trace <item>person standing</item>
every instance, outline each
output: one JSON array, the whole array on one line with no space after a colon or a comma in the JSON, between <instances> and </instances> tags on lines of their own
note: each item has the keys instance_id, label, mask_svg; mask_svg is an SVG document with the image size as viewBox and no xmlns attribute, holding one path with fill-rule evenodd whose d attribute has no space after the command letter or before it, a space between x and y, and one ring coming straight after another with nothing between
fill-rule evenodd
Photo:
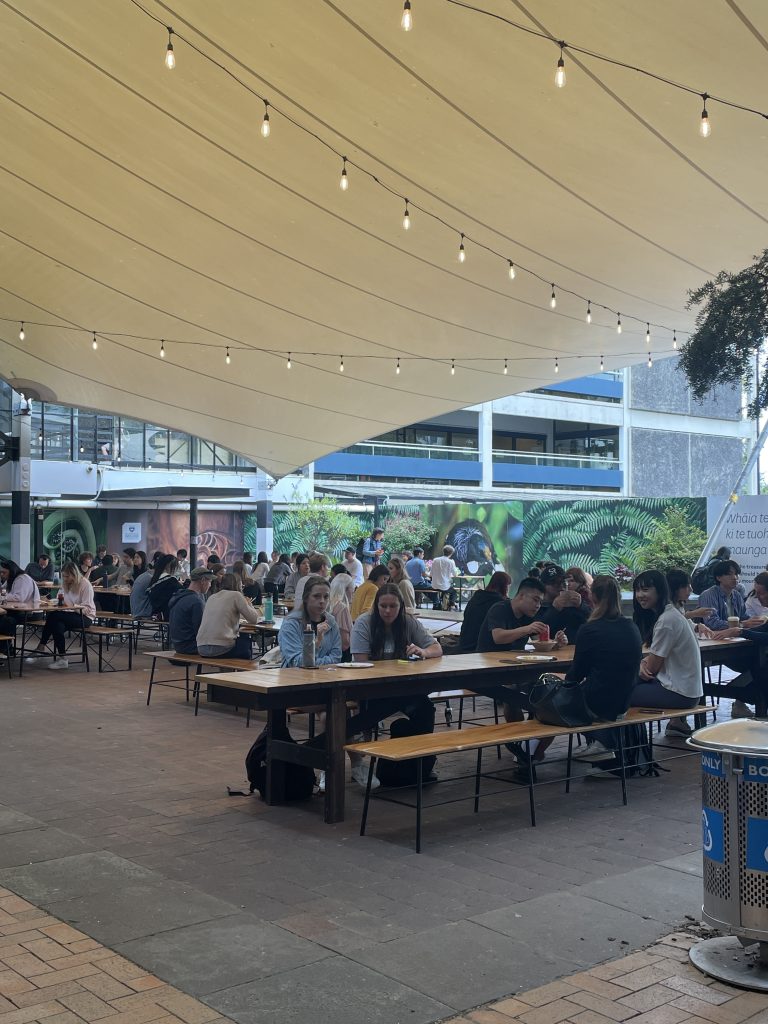
<instances>
[{"instance_id":1,"label":"person standing","mask_svg":"<svg viewBox=\"0 0 768 1024\"><path fill-rule=\"evenodd\" d=\"M384 531L380 528L374 528L369 537L363 542L362 557L363 570L365 579L369 577L372 569L379 564L384 550L383 545Z\"/></svg>"},{"instance_id":2,"label":"person standing","mask_svg":"<svg viewBox=\"0 0 768 1024\"><path fill-rule=\"evenodd\" d=\"M436 592L434 598L433 609L440 610L446 603L449 610L456 606L456 593L453 587L453 579L457 574L458 570L453 557L455 550L452 546L445 544L442 550L442 555L433 560L431 572L432 587Z\"/></svg>"},{"instance_id":3,"label":"person standing","mask_svg":"<svg viewBox=\"0 0 768 1024\"><path fill-rule=\"evenodd\" d=\"M176 556L178 562L177 577L182 583L190 577L190 564L188 558L188 550L182 548L177 551Z\"/></svg>"}]
</instances>

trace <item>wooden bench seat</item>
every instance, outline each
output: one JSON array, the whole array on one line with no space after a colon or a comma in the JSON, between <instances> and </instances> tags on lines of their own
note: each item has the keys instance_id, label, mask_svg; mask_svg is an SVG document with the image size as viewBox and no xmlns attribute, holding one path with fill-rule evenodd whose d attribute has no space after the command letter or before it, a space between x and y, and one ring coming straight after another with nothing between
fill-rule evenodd
<instances>
[{"instance_id":1,"label":"wooden bench seat","mask_svg":"<svg viewBox=\"0 0 768 1024\"><path fill-rule=\"evenodd\" d=\"M127 635L128 643L127 647L128 653L128 671L132 670L133 651L134 647L132 630L127 630L120 626L110 626L92 625L85 628L85 636L94 636L98 638L98 671L103 673L105 664L109 671L118 671L111 660L104 657L104 644L106 639L108 646L111 639L124 640Z\"/></svg>"},{"instance_id":2,"label":"wooden bench seat","mask_svg":"<svg viewBox=\"0 0 768 1024\"><path fill-rule=\"evenodd\" d=\"M623 734L626 727L635 724L649 727L648 741L652 752L653 746L652 727L655 723L685 715L706 716L707 712L716 713L716 704L706 703L690 710L631 708L623 719L613 722L597 722L592 725L573 728L546 725L534 719L515 723L502 723L482 728L470 728L404 737L347 744L345 751L371 757L361 823L360 834L364 836L369 807L372 781L377 758L392 761L417 760L416 804L416 851L420 853L423 786L421 758L468 751L476 751L474 810L479 811L480 783L482 775L482 753L486 748L509 743L523 743L529 752L530 741L562 737L568 737L565 778L566 793L571 789L573 740L575 736L606 728L617 729L619 738L618 758L621 770L622 802L627 805L626 777ZM536 825L534 790L537 781L535 765L531 769L528 781L531 824Z\"/></svg>"},{"instance_id":3,"label":"wooden bench seat","mask_svg":"<svg viewBox=\"0 0 768 1024\"><path fill-rule=\"evenodd\" d=\"M126 624L129 628L133 628L136 622L136 617L129 613L125 613L97 610L96 617L97 620L105 620L118 623L121 622Z\"/></svg>"},{"instance_id":4,"label":"wooden bench seat","mask_svg":"<svg viewBox=\"0 0 768 1024\"><path fill-rule=\"evenodd\" d=\"M138 653L153 659L146 705L150 704L152 688L154 684L173 687L172 683L183 677L185 684L186 698L189 702L189 668L195 665L197 673L201 672L204 665L222 671L230 670L239 671L253 670L257 665L256 661L248 659L206 657L200 654L188 655L166 650L162 651L144 651ZM185 676L159 682L154 679L158 661L174 662L185 667ZM195 703L195 717L199 709L200 683L196 678L193 688L193 695Z\"/></svg>"}]
</instances>

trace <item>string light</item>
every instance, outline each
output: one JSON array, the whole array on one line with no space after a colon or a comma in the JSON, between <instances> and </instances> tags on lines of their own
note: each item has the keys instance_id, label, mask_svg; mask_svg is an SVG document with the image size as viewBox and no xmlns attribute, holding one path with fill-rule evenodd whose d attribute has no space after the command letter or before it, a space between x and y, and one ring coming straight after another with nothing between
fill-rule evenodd
<instances>
[{"instance_id":1,"label":"string light","mask_svg":"<svg viewBox=\"0 0 768 1024\"><path fill-rule=\"evenodd\" d=\"M649 369L652 368L653 364L651 352L649 350L648 357L648 361L647 365Z\"/></svg>"},{"instance_id":2,"label":"string light","mask_svg":"<svg viewBox=\"0 0 768 1024\"><path fill-rule=\"evenodd\" d=\"M673 331L673 350L677 350L677 344L676 331Z\"/></svg>"},{"instance_id":3,"label":"string light","mask_svg":"<svg viewBox=\"0 0 768 1024\"><path fill-rule=\"evenodd\" d=\"M451 361L451 375L455 375L455 361L453 358Z\"/></svg>"},{"instance_id":4,"label":"string light","mask_svg":"<svg viewBox=\"0 0 768 1024\"><path fill-rule=\"evenodd\" d=\"M651 338L650 329L650 325L651 324L647 323L646 338L645 337L646 343L649 347L650 346Z\"/></svg>"},{"instance_id":5,"label":"string light","mask_svg":"<svg viewBox=\"0 0 768 1024\"><path fill-rule=\"evenodd\" d=\"M96 334L95 330L93 333L92 344L92 348L95 352L98 348L98 343L96 335Z\"/></svg>"},{"instance_id":6,"label":"string light","mask_svg":"<svg viewBox=\"0 0 768 1024\"><path fill-rule=\"evenodd\" d=\"M346 166L347 162L346 155L342 159L343 163L339 186L342 191L348 191L349 184Z\"/></svg>"},{"instance_id":7,"label":"string light","mask_svg":"<svg viewBox=\"0 0 768 1024\"><path fill-rule=\"evenodd\" d=\"M169 37L165 57L165 65L167 69L172 70L176 67L176 62L172 40L173 30L172 28L168 27L168 33Z\"/></svg>"},{"instance_id":8,"label":"string light","mask_svg":"<svg viewBox=\"0 0 768 1024\"><path fill-rule=\"evenodd\" d=\"M552 283L552 290L550 300L550 306L553 311L556 307L557 303L554 283Z\"/></svg>"},{"instance_id":9,"label":"string light","mask_svg":"<svg viewBox=\"0 0 768 1024\"><path fill-rule=\"evenodd\" d=\"M554 370L554 374L559 374L559 364L558 357L555 357Z\"/></svg>"},{"instance_id":10,"label":"string light","mask_svg":"<svg viewBox=\"0 0 768 1024\"><path fill-rule=\"evenodd\" d=\"M617 325L616 329L618 335L622 333L622 324L620 311L617 315Z\"/></svg>"},{"instance_id":11,"label":"string light","mask_svg":"<svg viewBox=\"0 0 768 1024\"><path fill-rule=\"evenodd\" d=\"M291 353L289 351L288 355L287 362L286 366L289 371L292 368Z\"/></svg>"},{"instance_id":12,"label":"string light","mask_svg":"<svg viewBox=\"0 0 768 1024\"><path fill-rule=\"evenodd\" d=\"M261 126L261 133L262 137L267 138L270 136L271 130L269 110L269 105L267 100L264 101L265 110Z\"/></svg>"},{"instance_id":13,"label":"string light","mask_svg":"<svg viewBox=\"0 0 768 1024\"><path fill-rule=\"evenodd\" d=\"M516 272L514 264L512 260L509 260L508 276L510 280L514 280L516 277Z\"/></svg>"},{"instance_id":14,"label":"string light","mask_svg":"<svg viewBox=\"0 0 768 1024\"><path fill-rule=\"evenodd\" d=\"M588 300L587 304L586 321L588 325L592 323L591 300Z\"/></svg>"},{"instance_id":15,"label":"string light","mask_svg":"<svg viewBox=\"0 0 768 1024\"><path fill-rule=\"evenodd\" d=\"M561 88L565 86L566 82L565 61L564 63L563 52L565 46L565 42L560 42L560 56L556 66L555 81L556 87Z\"/></svg>"},{"instance_id":16,"label":"string light","mask_svg":"<svg viewBox=\"0 0 768 1024\"><path fill-rule=\"evenodd\" d=\"M340 358L339 372L344 374L344 362L343 355L341 355Z\"/></svg>"},{"instance_id":17,"label":"string light","mask_svg":"<svg viewBox=\"0 0 768 1024\"><path fill-rule=\"evenodd\" d=\"M711 133L711 126L709 120L706 104L709 97L707 93L703 93L701 96L704 105L702 111L699 132L702 138L708 138Z\"/></svg>"},{"instance_id":18,"label":"string light","mask_svg":"<svg viewBox=\"0 0 768 1024\"><path fill-rule=\"evenodd\" d=\"M25 339L25 335L24 324L23 320L20 324L19 336L19 340L23 342Z\"/></svg>"},{"instance_id":19,"label":"string light","mask_svg":"<svg viewBox=\"0 0 768 1024\"><path fill-rule=\"evenodd\" d=\"M400 363L400 359L398 356L396 364L396 375L400 375L401 370Z\"/></svg>"},{"instance_id":20,"label":"string light","mask_svg":"<svg viewBox=\"0 0 768 1024\"><path fill-rule=\"evenodd\" d=\"M82 454L85 450L84 445L81 444L79 448L79 452Z\"/></svg>"},{"instance_id":21,"label":"string light","mask_svg":"<svg viewBox=\"0 0 768 1024\"><path fill-rule=\"evenodd\" d=\"M409 202L406 197L405 203L405 207L402 224L404 230L409 230L411 225L410 218L409 206Z\"/></svg>"},{"instance_id":22,"label":"string light","mask_svg":"<svg viewBox=\"0 0 768 1024\"><path fill-rule=\"evenodd\" d=\"M231 363L230 351L228 346L227 345L226 352L225 361L226 365L230 365Z\"/></svg>"},{"instance_id":23,"label":"string light","mask_svg":"<svg viewBox=\"0 0 768 1024\"><path fill-rule=\"evenodd\" d=\"M504 361L504 367L503 371L504 375L508 375L508 362L506 358Z\"/></svg>"},{"instance_id":24,"label":"string light","mask_svg":"<svg viewBox=\"0 0 768 1024\"><path fill-rule=\"evenodd\" d=\"M463 264L465 262L466 256L465 248L464 243L464 235L462 232L460 235L460 244L458 254L458 261Z\"/></svg>"},{"instance_id":25,"label":"string light","mask_svg":"<svg viewBox=\"0 0 768 1024\"><path fill-rule=\"evenodd\" d=\"M600 372L604 372L604 359L602 354L600 357Z\"/></svg>"},{"instance_id":26,"label":"string light","mask_svg":"<svg viewBox=\"0 0 768 1024\"><path fill-rule=\"evenodd\" d=\"M160 351L160 358L164 360L165 356L164 340L161 340Z\"/></svg>"},{"instance_id":27,"label":"string light","mask_svg":"<svg viewBox=\"0 0 768 1024\"><path fill-rule=\"evenodd\" d=\"M413 23L412 18L411 5L410 0L405 0L401 20L401 28L405 31L411 31Z\"/></svg>"}]
</instances>

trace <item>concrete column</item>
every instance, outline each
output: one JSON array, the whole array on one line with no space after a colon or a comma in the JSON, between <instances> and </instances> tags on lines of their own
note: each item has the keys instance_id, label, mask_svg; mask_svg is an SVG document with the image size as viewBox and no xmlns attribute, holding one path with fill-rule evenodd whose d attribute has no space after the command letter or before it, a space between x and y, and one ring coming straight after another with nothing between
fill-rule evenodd
<instances>
[{"instance_id":1,"label":"concrete column","mask_svg":"<svg viewBox=\"0 0 768 1024\"><path fill-rule=\"evenodd\" d=\"M493 485L493 461L492 450L493 428L493 410L492 401L482 404L478 417L478 444L481 467L481 487L485 490L490 490Z\"/></svg>"},{"instance_id":2,"label":"concrete column","mask_svg":"<svg viewBox=\"0 0 768 1024\"><path fill-rule=\"evenodd\" d=\"M199 541L198 528L198 498L191 496L189 507L189 527L190 541L188 558L190 567L190 571L197 567L197 550Z\"/></svg>"},{"instance_id":3,"label":"concrete column","mask_svg":"<svg viewBox=\"0 0 768 1024\"><path fill-rule=\"evenodd\" d=\"M11 463L11 559L23 568L31 561L30 496L31 462L30 458L31 432L31 402L14 393L13 398L13 417L12 436L19 439Z\"/></svg>"},{"instance_id":4,"label":"concrete column","mask_svg":"<svg viewBox=\"0 0 768 1024\"><path fill-rule=\"evenodd\" d=\"M269 556L273 548L274 543L273 520L273 505L271 500L261 500L256 503L257 529L257 551L265 551Z\"/></svg>"}]
</instances>

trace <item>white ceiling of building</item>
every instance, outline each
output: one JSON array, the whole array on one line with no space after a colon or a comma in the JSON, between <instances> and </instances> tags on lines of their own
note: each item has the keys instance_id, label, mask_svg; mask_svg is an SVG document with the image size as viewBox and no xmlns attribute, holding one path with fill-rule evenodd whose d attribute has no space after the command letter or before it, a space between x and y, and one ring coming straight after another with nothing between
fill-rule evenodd
<instances>
[{"instance_id":1,"label":"white ceiling of building","mask_svg":"<svg viewBox=\"0 0 768 1024\"><path fill-rule=\"evenodd\" d=\"M557 47L446 0L413 0L414 29L400 31L401 0L226 0L140 0L148 15L132 0L0 0L0 205L0 374L55 399L196 433L241 453L277 476L350 443L426 417L552 382L555 357L563 379L622 365L645 358L645 319L653 323L653 356L671 355L673 328L682 336L692 326L685 293L722 268L738 269L766 244L768 121L709 102L712 137L697 134L702 101L632 71L566 52L567 86L554 88ZM655 0L475 0L478 6L572 43L752 107L765 105L768 5L763 1ZM348 192L339 190L340 153L379 177L393 196L350 165ZM446 226L414 209L407 234L400 195L439 216ZM468 239L466 263L457 262L458 230L500 253L495 257ZM166 24L173 27L177 67L165 69ZM264 108L260 95L273 105L269 140L259 133ZM510 282L506 258L534 271L543 281L522 271ZM623 311L623 334L615 333L616 317L599 306ZM593 300L593 324L586 325L584 296ZM557 309L549 309L550 281L557 283Z\"/></svg>"}]
</instances>

